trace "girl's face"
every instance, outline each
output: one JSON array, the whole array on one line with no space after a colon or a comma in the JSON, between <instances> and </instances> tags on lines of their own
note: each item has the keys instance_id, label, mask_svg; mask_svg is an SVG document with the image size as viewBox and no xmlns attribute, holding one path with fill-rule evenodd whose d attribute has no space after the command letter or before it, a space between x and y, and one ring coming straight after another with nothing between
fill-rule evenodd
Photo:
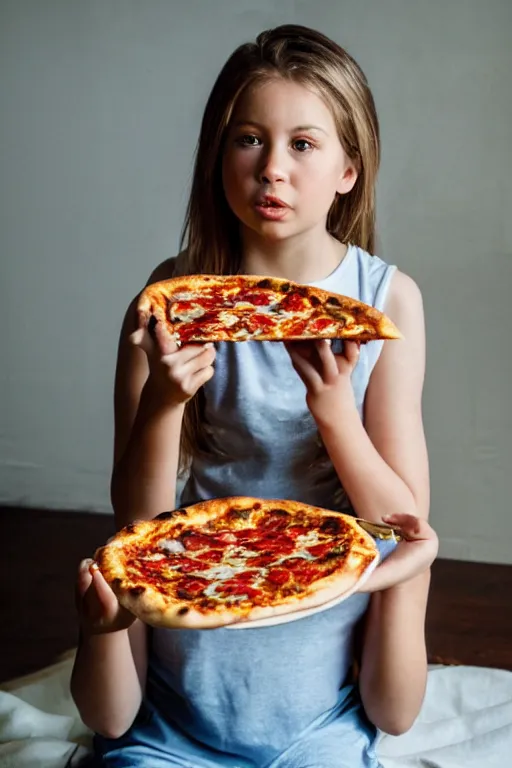
<instances>
[{"instance_id":1,"label":"girl's face","mask_svg":"<svg viewBox=\"0 0 512 768\"><path fill-rule=\"evenodd\" d=\"M277 78L247 89L238 102L229 126L223 160L223 182L227 201L244 228L270 240L281 240L317 228L325 231L327 215L337 192L343 194L351 190L357 178L356 170L339 141L333 116L328 106L316 93L297 83Z\"/></svg>"}]
</instances>

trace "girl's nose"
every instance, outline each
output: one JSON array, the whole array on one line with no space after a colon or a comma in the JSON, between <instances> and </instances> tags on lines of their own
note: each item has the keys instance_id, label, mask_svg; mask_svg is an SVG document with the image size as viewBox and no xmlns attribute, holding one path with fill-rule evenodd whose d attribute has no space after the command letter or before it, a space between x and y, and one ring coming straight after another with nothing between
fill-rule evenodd
<instances>
[{"instance_id":1,"label":"girl's nose","mask_svg":"<svg viewBox=\"0 0 512 768\"><path fill-rule=\"evenodd\" d=\"M285 158L278 148L271 148L262 159L263 161L259 169L259 179L261 183L271 185L280 182L286 181L288 177Z\"/></svg>"}]
</instances>

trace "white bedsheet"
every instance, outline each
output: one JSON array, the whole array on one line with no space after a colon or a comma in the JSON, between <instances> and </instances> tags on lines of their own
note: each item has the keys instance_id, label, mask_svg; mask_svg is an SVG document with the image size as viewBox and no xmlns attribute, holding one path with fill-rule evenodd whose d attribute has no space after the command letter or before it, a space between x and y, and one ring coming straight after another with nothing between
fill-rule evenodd
<instances>
[{"instance_id":1,"label":"white bedsheet","mask_svg":"<svg viewBox=\"0 0 512 768\"><path fill-rule=\"evenodd\" d=\"M483 668L461 667L434 667L429 670L427 692L422 710L413 728L400 737L381 735L378 750L384 768L506 768L512 765L512 672ZM0 691L0 768L63 768L76 765L87 753L91 735L80 720L69 693L69 679L73 658L67 659L36 674L3 687Z\"/></svg>"}]
</instances>

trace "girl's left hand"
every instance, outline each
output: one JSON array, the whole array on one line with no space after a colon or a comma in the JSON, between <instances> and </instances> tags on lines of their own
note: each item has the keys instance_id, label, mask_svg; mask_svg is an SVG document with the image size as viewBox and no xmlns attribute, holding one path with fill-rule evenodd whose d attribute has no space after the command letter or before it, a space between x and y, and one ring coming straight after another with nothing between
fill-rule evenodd
<instances>
[{"instance_id":1,"label":"girl's left hand","mask_svg":"<svg viewBox=\"0 0 512 768\"><path fill-rule=\"evenodd\" d=\"M294 368L301 378L307 389L306 399L308 407L316 421L319 425L331 423L334 414L338 412L341 405L347 402L354 406L354 396L351 380L351 376L359 359L360 342L344 340L343 345L343 353L334 355L329 339L310 341L284 343L289 354Z\"/></svg>"},{"instance_id":2,"label":"girl's left hand","mask_svg":"<svg viewBox=\"0 0 512 768\"><path fill-rule=\"evenodd\" d=\"M383 516L383 522L399 528L403 539L396 548L373 572L368 579L361 587L360 592L374 592L379 591L400 585L428 570L437 556L439 544L437 534L425 519L406 514Z\"/></svg>"}]
</instances>

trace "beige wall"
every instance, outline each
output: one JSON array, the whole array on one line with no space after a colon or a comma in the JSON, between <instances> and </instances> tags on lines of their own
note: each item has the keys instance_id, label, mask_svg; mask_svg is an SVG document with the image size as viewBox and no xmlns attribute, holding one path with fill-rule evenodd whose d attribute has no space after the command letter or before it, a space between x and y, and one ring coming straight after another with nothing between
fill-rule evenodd
<instances>
[{"instance_id":1,"label":"beige wall","mask_svg":"<svg viewBox=\"0 0 512 768\"><path fill-rule=\"evenodd\" d=\"M0 348L0 502L108 511L108 480L112 438L111 393L117 332L124 308L156 263L176 251L200 115L214 77L232 47L264 28L287 21L316 26L344 44L364 66L374 91L381 117L384 154L379 190L380 237L383 256L416 277L424 293L428 326L428 372L425 396L425 419L432 465L432 519L441 536L443 556L511 563L512 521L509 478L512 474L510 386L511 356L508 310L512 280L512 45L512 4L507 0L386 0L308 1L243 0L2 0L0 7L0 145L3 151L0 178Z\"/></svg>"}]
</instances>

